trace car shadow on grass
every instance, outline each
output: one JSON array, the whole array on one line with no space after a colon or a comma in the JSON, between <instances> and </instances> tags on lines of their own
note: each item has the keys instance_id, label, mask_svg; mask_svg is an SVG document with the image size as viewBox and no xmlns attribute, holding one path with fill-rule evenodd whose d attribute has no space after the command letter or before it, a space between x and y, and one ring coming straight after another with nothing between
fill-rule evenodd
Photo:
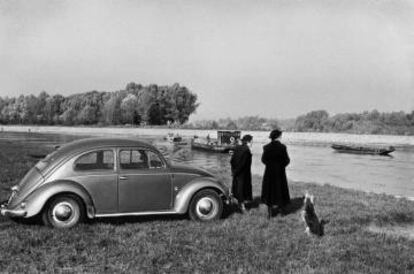
<instances>
[{"instance_id":1,"label":"car shadow on grass","mask_svg":"<svg viewBox=\"0 0 414 274\"><path fill-rule=\"evenodd\" d=\"M95 224L101 223L108 224L121 225L125 224L138 223L142 223L158 221L164 221L185 220L189 220L188 215L186 214L173 215L169 214L164 214L166 215L155 215L137 216L133 216L113 217L97 218L90 220L88 220L88 223Z\"/></svg>"}]
</instances>

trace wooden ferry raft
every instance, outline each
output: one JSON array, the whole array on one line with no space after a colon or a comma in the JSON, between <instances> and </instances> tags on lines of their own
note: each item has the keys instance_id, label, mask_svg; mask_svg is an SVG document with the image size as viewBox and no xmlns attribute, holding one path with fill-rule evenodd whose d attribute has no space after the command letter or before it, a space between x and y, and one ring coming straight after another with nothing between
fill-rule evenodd
<instances>
[{"instance_id":1,"label":"wooden ferry raft","mask_svg":"<svg viewBox=\"0 0 414 274\"><path fill-rule=\"evenodd\" d=\"M217 131L217 139L212 139L208 134L206 138L200 138L196 136L192 139L191 145L192 149L201 150L220 153L227 153L234 149L239 142L241 134L241 131Z\"/></svg>"}]
</instances>

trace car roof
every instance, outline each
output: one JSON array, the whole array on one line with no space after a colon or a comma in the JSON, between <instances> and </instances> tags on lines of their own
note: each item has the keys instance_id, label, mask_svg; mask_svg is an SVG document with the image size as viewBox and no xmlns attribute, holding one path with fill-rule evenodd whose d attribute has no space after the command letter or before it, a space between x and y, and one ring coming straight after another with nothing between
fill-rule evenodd
<instances>
[{"instance_id":1,"label":"car roof","mask_svg":"<svg viewBox=\"0 0 414 274\"><path fill-rule=\"evenodd\" d=\"M137 146L154 150L158 150L155 147L148 143L141 141L137 139L129 138L119 138L97 137L92 138L87 138L76 140L61 146L54 152L52 154L52 160L62 157L66 156L68 154L78 151L82 151L96 148L105 147L112 147L133 146Z\"/></svg>"}]
</instances>

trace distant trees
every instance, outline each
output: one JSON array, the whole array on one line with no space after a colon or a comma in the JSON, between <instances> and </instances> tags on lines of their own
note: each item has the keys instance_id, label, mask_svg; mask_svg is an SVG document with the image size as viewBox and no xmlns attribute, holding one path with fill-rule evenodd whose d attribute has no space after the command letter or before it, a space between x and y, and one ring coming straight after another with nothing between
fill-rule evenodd
<instances>
[{"instance_id":1,"label":"distant trees","mask_svg":"<svg viewBox=\"0 0 414 274\"><path fill-rule=\"evenodd\" d=\"M140 122L140 118L138 114L138 101L137 96L131 93L132 94L129 94L121 101L120 108L122 110L121 115L121 123L128 124L137 124Z\"/></svg>"},{"instance_id":2,"label":"distant trees","mask_svg":"<svg viewBox=\"0 0 414 274\"><path fill-rule=\"evenodd\" d=\"M0 124L8 124L75 125L82 125L105 124L109 125L126 124L138 124L143 123L153 125L161 125L169 123L181 124L185 123L198 107L197 96L186 88L177 84L170 86L160 86L154 85L144 86L132 82L127 85L125 89L113 92L102 92L94 91L67 96L55 95L51 96L43 91L37 97L33 95L21 95L16 98L0 98Z\"/></svg>"},{"instance_id":3,"label":"distant trees","mask_svg":"<svg viewBox=\"0 0 414 274\"><path fill-rule=\"evenodd\" d=\"M21 95L17 97L0 97L0 124L76 125L111 125L128 124L135 125L139 124L158 125L181 125L187 122L191 114L195 112L199 105L196 95L183 86L176 84L169 86L159 86L154 84L145 86L131 82L122 90L111 92L92 91L68 96L56 95L51 96L43 90L38 96L30 95ZM265 118L257 116L247 116L235 119L228 118L222 119L197 121L185 125L186 128L244 130L269 130L280 127L286 130L309 132L341 132L365 134L385 134L414 135L414 109L411 113L399 112L382 113L376 110L359 113L343 113L330 116L326 110L315 110L293 119L282 120Z\"/></svg>"},{"instance_id":4,"label":"distant trees","mask_svg":"<svg viewBox=\"0 0 414 274\"><path fill-rule=\"evenodd\" d=\"M367 111L360 113L343 113L330 116L326 110L315 110L300 116L295 119L289 119L281 120L264 118L257 116L248 116L235 119L228 118L215 120L207 120L195 121L185 126L188 128L209 129L248 130L270 130L276 128L281 128L287 131L312 132L340 132L362 134L383 134L406 135L414 135L414 109L411 113L399 112L381 113L377 110Z\"/></svg>"},{"instance_id":5,"label":"distant trees","mask_svg":"<svg viewBox=\"0 0 414 274\"><path fill-rule=\"evenodd\" d=\"M310 131L317 132L344 132L364 134L386 134L409 135L414 135L414 111L408 114L402 111L398 112L382 113L376 110L369 111L365 111L361 113L347 113L337 114L330 117L328 113L324 110L320 110L310 112L297 118L294 125L293 130L306 132Z\"/></svg>"},{"instance_id":6,"label":"distant trees","mask_svg":"<svg viewBox=\"0 0 414 274\"><path fill-rule=\"evenodd\" d=\"M298 131L323 131L329 115L325 110L316 110L318 111L313 111L306 114L298 117L296 120L295 126Z\"/></svg>"},{"instance_id":7,"label":"distant trees","mask_svg":"<svg viewBox=\"0 0 414 274\"><path fill-rule=\"evenodd\" d=\"M257 116L244 116L246 117L241 117L237 119L226 118L217 120L218 121L212 120L206 120L196 121L186 126L190 128L211 129L219 129L238 130L236 129L245 130L270 130L279 127L279 122L275 119L269 119Z\"/></svg>"}]
</instances>

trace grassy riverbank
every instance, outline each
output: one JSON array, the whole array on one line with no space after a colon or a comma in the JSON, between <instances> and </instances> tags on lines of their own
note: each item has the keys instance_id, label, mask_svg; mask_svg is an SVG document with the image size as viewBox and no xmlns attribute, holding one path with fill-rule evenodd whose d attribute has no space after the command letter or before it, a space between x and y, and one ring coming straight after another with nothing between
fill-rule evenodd
<instances>
[{"instance_id":1,"label":"grassy riverbank","mask_svg":"<svg viewBox=\"0 0 414 274\"><path fill-rule=\"evenodd\" d=\"M66 272L110 272L183 273L189 272L258 273L300 272L305 273L337 273L350 272L373 273L406 273L414 271L414 240L399 234L378 233L389 227L414 227L414 202L385 195L370 194L331 186L290 182L290 188L293 201L289 214L285 216L278 215L268 222L265 207L254 205L245 216L230 210L225 218L215 223L205 224L191 222L185 218L159 217L131 218L120 220L99 220L68 230L56 230L37 225L27 225L17 224L4 217L0 217L0 272L25 272L29 271ZM35 162L27 154L45 152L47 148L0 140L0 173L1 187L8 187L16 183ZM301 197L306 190L316 196L316 210L320 216L330 221L325 230L326 234L323 238L307 236L304 232L304 225L300 218ZM230 185L228 170L211 170ZM261 178L254 175L254 195L259 195ZM1 189L0 200L7 199L7 192Z\"/></svg>"}]
</instances>

